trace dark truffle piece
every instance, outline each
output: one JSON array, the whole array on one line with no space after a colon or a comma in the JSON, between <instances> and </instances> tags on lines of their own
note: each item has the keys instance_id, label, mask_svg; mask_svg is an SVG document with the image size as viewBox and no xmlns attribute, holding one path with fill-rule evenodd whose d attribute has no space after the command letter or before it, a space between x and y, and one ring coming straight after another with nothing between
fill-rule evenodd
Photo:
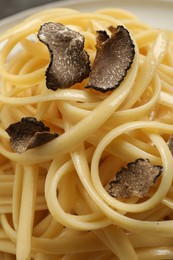
<instances>
[{"instance_id":1,"label":"dark truffle piece","mask_svg":"<svg viewBox=\"0 0 173 260\"><path fill-rule=\"evenodd\" d=\"M51 23L46 23L42 25L38 33L38 37L40 41L47 45L48 49L49 49L51 61L46 71L46 84L48 89L55 90L59 88L68 88L77 83L79 83L89 76L90 70L90 64L89 57L84 48L84 37L79 33L70 29L67 27L59 23L55 23L49 22Z\"/></svg>"},{"instance_id":2,"label":"dark truffle piece","mask_svg":"<svg viewBox=\"0 0 173 260\"><path fill-rule=\"evenodd\" d=\"M33 117L26 117L21 119L21 121L11 124L6 130L10 137L10 141L11 145L14 150L15 151L19 153L25 152L26 150L34 148L42 145L58 137L58 133L51 133L49 127L45 126L43 122L39 121L37 121L37 119Z\"/></svg>"},{"instance_id":3,"label":"dark truffle piece","mask_svg":"<svg viewBox=\"0 0 173 260\"><path fill-rule=\"evenodd\" d=\"M173 135L170 135L170 136L167 142L169 148L173 156Z\"/></svg>"},{"instance_id":4,"label":"dark truffle piece","mask_svg":"<svg viewBox=\"0 0 173 260\"><path fill-rule=\"evenodd\" d=\"M157 179L160 175L162 172L162 166L156 165L152 165L149 161L148 159L143 159L139 158L134 162L127 164L127 168L123 168L116 174L115 179L109 183L110 187L109 186L108 192L111 196L119 198L128 198L132 196L136 196L140 198L146 197L150 189L155 183Z\"/></svg>"},{"instance_id":5,"label":"dark truffle piece","mask_svg":"<svg viewBox=\"0 0 173 260\"><path fill-rule=\"evenodd\" d=\"M135 52L135 47L128 31L123 26L119 26L115 28L111 26L109 29L112 34L110 38L105 31L97 31L97 39L96 48L97 50L96 55L91 71L88 84L85 88L93 88L102 92L106 92L114 89L119 86L122 81L126 75L129 68L130 68L134 58Z\"/></svg>"}]
</instances>

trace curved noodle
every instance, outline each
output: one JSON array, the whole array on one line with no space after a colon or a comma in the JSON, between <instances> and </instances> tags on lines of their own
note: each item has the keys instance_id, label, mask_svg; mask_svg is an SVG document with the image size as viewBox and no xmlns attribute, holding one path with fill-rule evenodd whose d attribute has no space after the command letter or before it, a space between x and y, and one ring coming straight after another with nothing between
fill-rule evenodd
<instances>
[{"instance_id":1,"label":"curved noodle","mask_svg":"<svg viewBox=\"0 0 173 260\"><path fill-rule=\"evenodd\" d=\"M56 259L60 260L87 259L173 259L173 176L172 172L173 164L173 157L168 141L173 133L173 33L153 28L142 22L133 14L124 10L113 8L102 9L92 13L84 13L65 8L56 8L42 11L29 17L19 24L0 35L1 48L0 53L0 258L21 260L30 259L35 260ZM128 29L135 45L135 56L131 66L120 86L110 92L104 93L85 88L88 78L68 89L61 89L54 91L46 88L45 73L50 61L49 54L46 46L38 40L37 33L41 25L47 22L57 22L65 25L83 35L85 39L84 48L88 54L92 65L96 54L96 31L101 30L107 31L110 26L122 25ZM115 174L128 164L140 158L148 159L152 165L159 165L163 170L157 181L145 197L115 198L108 193L109 183L115 178ZM12 150L6 129L10 124L20 121L22 117L35 117L45 123L53 132L57 132L59 136L53 140L43 145L19 154Z\"/></svg>"}]
</instances>

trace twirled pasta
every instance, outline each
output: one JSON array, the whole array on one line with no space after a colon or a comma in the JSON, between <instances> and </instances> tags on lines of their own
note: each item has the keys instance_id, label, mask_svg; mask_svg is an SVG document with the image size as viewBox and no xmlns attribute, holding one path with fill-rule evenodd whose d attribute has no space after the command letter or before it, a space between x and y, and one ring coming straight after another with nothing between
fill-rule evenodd
<instances>
[{"instance_id":1,"label":"twirled pasta","mask_svg":"<svg viewBox=\"0 0 173 260\"><path fill-rule=\"evenodd\" d=\"M173 157L167 143L170 136L173 132L173 79L173 33L153 28L143 23L134 15L124 10L118 9L105 9L92 13L81 13L75 10L59 8L42 11L32 16L2 34L0 40L3 44L0 55L0 202L0 259L32 259L36 260L55 259L69 260L74 259L173 259L173 195L172 176ZM123 25L128 29L135 44L135 58L126 76L118 88L108 93L102 93L84 88L88 79L67 89L54 91L46 89L44 73L49 63L49 55L46 46L39 42L36 35L41 25L50 22L59 22L81 33L85 38L85 49L89 55L92 64L95 57L96 30L106 30L110 26ZM163 165L163 172L160 179L146 198L140 199L135 197L119 200L112 197L108 194L106 187L120 168L130 162L140 158L148 158L152 164ZM58 132L60 136L47 144L27 151L21 154L17 154L11 149L8 135L5 130L8 126L26 116L34 117L45 122L53 131Z\"/></svg>"}]
</instances>

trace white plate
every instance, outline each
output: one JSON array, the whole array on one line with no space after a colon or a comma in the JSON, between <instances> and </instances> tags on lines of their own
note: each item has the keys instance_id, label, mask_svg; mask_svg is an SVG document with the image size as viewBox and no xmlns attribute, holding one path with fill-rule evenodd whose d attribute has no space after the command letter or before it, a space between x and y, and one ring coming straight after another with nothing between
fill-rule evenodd
<instances>
[{"instance_id":1,"label":"white plate","mask_svg":"<svg viewBox=\"0 0 173 260\"><path fill-rule=\"evenodd\" d=\"M85 1L79 0L76 1L70 0L68 1L60 1L49 4L44 5L24 11L17 14L11 16L0 21L0 33L13 26L30 15L41 10L50 8L59 7L66 7L78 10L84 12L93 11L97 9L108 7L113 7L122 8L132 12L142 19L143 22L147 23L152 26L159 28L161 28L173 30L173 0L83 0Z\"/></svg>"}]
</instances>

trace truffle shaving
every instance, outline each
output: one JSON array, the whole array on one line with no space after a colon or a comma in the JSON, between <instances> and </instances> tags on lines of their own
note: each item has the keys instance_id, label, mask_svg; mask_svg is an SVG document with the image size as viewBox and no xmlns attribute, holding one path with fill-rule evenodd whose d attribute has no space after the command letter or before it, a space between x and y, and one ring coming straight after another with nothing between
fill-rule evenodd
<instances>
[{"instance_id":1,"label":"truffle shaving","mask_svg":"<svg viewBox=\"0 0 173 260\"><path fill-rule=\"evenodd\" d=\"M135 52L135 47L128 31L123 26L119 26L115 28L111 26L109 29L112 34L109 38L108 34L104 31L97 31L96 48L97 50L96 55L89 78L89 82L88 83L87 88L93 88L102 92L106 92L114 89L119 86L122 81L126 75L129 68L130 68L134 58Z\"/></svg>"},{"instance_id":2,"label":"truffle shaving","mask_svg":"<svg viewBox=\"0 0 173 260\"><path fill-rule=\"evenodd\" d=\"M77 83L81 82L88 77L90 70L90 64L89 57L84 48L84 37L79 33L70 29L67 27L59 23L55 23L49 22L51 23L46 23L42 25L38 33L38 37L40 41L47 45L50 55L51 60L49 65L46 71L46 84L48 89L55 90L59 88L68 88Z\"/></svg>"},{"instance_id":3,"label":"truffle shaving","mask_svg":"<svg viewBox=\"0 0 173 260\"><path fill-rule=\"evenodd\" d=\"M128 198L132 196L136 196L140 198L146 197L150 189L155 183L157 179L160 175L162 172L162 166L150 164L149 160L147 159L143 159L139 158L134 162L129 163L126 168L123 167L116 175L114 180L109 183L110 187L109 186L108 192L111 196L119 198Z\"/></svg>"},{"instance_id":4,"label":"truffle shaving","mask_svg":"<svg viewBox=\"0 0 173 260\"><path fill-rule=\"evenodd\" d=\"M39 121L37 121L37 119L33 117L26 117L21 119L21 121L11 124L6 130L10 137L10 141L11 145L15 152L22 153L29 149L31 149L42 145L58 137L58 133L51 133L49 127L45 126L43 122Z\"/></svg>"},{"instance_id":5,"label":"truffle shaving","mask_svg":"<svg viewBox=\"0 0 173 260\"><path fill-rule=\"evenodd\" d=\"M167 143L170 150L173 156L173 136L172 134L169 138Z\"/></svg>"}]
</instances>

